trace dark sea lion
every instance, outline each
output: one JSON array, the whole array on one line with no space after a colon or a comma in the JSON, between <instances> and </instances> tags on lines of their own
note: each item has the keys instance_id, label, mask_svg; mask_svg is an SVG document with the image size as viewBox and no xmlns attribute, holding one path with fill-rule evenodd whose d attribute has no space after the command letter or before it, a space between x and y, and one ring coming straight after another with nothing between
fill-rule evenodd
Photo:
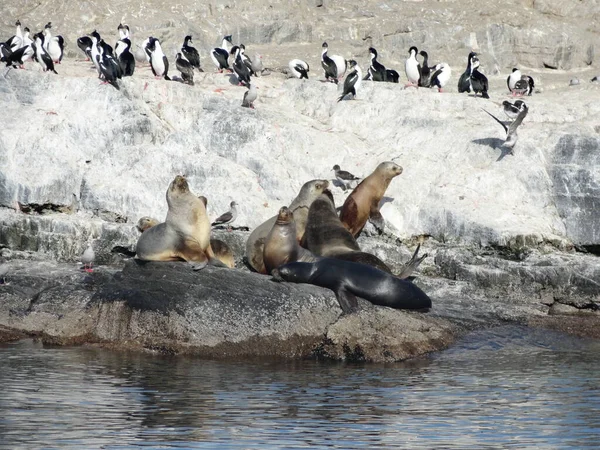
<instances>
[{"instance_id":1,"label":"dark sea lion","mask_svg":"<svg viewBox=\"0 0 600 450\"><path fill-rule=\"evenodd\" d=\"M353 262L330 258L323 258L314 263L300 262L294 262L283 265L273 271L273 275L276 280L282 280L297 283L307 283L333 290L344 313L351 313L359 309L356 295L378 306L386 306L397 309L427 309L432 307L431 299L418 287L411 282L401 279L370 266Z\"/></svg>"},{"instance_id":2,"label":"dark sea lion","mask_svg":"<svg viewBox=\"0 0 600 450\"><path fill-rule=\"evenodd\" d=\"M280 210L275 222L265 241L264 248L264 255L263 259L267 275L271 273L273 269L289 262L300 261L309 262L316 261L318 258L310 252L299 245L297 238L297 232L293 214L290 209L283 206Z\"/></svg>"},{"instance_id":3,"label":"dark sea lion","mask_svg":"<svg viewBox=\"0 0 600 450\"><path fill-rule=\"evenodd\" d=\"M383 162L367 177L356 187L343 204L340 214L340 218L345 227L351 232L354 237L358 236L369 219L381 234L385 225L384 220L379 210L379 205L392 179L402 173L402 167L392 162Z\"/></svg>"},{"instance_id":4,"label":"dark sea lion","mask_svg":"<svg viewBox=\"0 0 600 450\"><path fill-rule=\"evenodd\" d=\"M312 204L309 210L308 218L302 244L306 248L316 256L335 258L369 265L388 273L393 274L388 266L375 255L362 251L351 233L344 226L337 215L333 197L330 191L326 189ZM404 267L398 277L405 278L410 276L428 254L418 257L419 246L413 257Z\"/></svg>"},{"instance_id":5,"label":"dark sea lion","mask_svg":"<svg viewBox=\"0 0 600 450\"><path fill-rule=\"evenodd\" d=\"M315 198L317 198L330 183L326 180L311 180L303 185L297 197L291 203L289 207L293 214L296 225L298 243L300 241L304 233L309 208ZM256 271L265 274L266 270L263 259L264 249L264 243L276 220L277 216L274 216L253 230L246 243L246 256L248 264Z\"/></svg>"},{"instance_id":6,"label":"dark sea lion","mask_svg":"<svg viewBox=\"0 0 600 450\"><path fill-rule=\"evenodd\" d=\"M170 184L166 193L168 212L165 222L153 226L142 233L136 245L136 254L139 259L147 261L170 261L182 259L189 262L200 263L195 265L196 269L203 268L214 256L210 244L210 225L204 204L190 191L188 183L185 177L178 175Z\"/></svg>"}]
</instances>

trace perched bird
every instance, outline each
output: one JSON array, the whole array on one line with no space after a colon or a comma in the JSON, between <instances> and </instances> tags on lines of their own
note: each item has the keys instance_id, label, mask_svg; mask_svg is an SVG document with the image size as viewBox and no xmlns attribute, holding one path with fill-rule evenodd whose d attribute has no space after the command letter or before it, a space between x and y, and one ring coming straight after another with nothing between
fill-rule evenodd
<instances>
[{"instance_id":1,"label":"perched bird","mask_svg":"<svg viewBox=\"0 0 600 450\"><path fill-rule=\"evenodd\" d=\"M64 38L60 35L53 37L51 34L50 30L52 26L50 21L45 26L43 33L44 33L44 48L55 64L60 64L62 60L64 53Z\"/></svg>"},{"instance_id":2,"label":"perched bird","mask_svg":"<svg viewBox=\"0 0 600 450\"><path fill-rule=\"evenodd\" d=\"M507 78L507 86L510 92L514 94L513 90L514 91L516 83L521 79L521 71L517 68L513 68L511 73Z\"/></svg>"},{"instance_id":3,"label":"perched bird","mask_svg":"<svg viewBox=\"0 0 600 450\"><path fill-rule=\"evenodd\" d=\"M308 79L309 65L305 61L298 59L294 59L289 61L288 65L291 74L295 77L299 79Z\"/></svg>"},{"instance_id":4,"label":"perched bird","mask_svg":"<svg viewBox=\"0 0 600 450\"><path fill-rule=\"evenodd\" d=\"M135 68L135 58L131 51L131 42L129 38L122 38L117 44L115 51L117 54L117 59L120 66L122 72L122 76L132 76L134 72Z\"/></svg>"},{"instance_id":5,"label":"perched bird","mask_svg":"<svg viewBox=\"0 0 600 450\"><path fill-rule=\"evenodd\" d=\"M95 256L96 256L91 242L89 242L87 247L86 249L81 256L81 262L84 263L84 270L89 273L93 271L92 267L95 260Z\"/></svg>"},{"instance_id":6,"label":"perched bird","mask_svg":"<svg viewBox=\"0 0 600 450\"><path fill-rule=\"evenodd\" d=\"M342 100L346 95L351 94L353 99L356 97L356 91L360 86L362 78L362 72L360 68L355 60L348 61L348 65L351 71L346 77L344 82L343 91L339 98L338 97L338 102Z\"/></svg>"},{"instance_id":7,"label":"perched bird","mask_svg":"<svg viewBox=\"0 0 600 450\"><path fill-rule=\"evenodd\" d=\"M117 79L122 78L122 72L120 64L115 59L112 53L108 51L102 46L98 46L99 50L99 55L97 56L100 74L105 83L111 84L113 86L118 90L120 89Z\"/></svg>"},{"instance_id":8,"label":"perched bird","mask_svg":"<svg viewBox=\"0 0 600 450\"><path fill-rule=\"evenodd\" d=\"M163 78L168 81L171 79L168 76L168 71L169 65L168 60L166 56L163 52L160 42L157 38L151 37L147 45L147 49L149 50L151 55L150 60L151 68L154 75L158 78Z\"/></svg>"},{"instance_id":9,"label":"perched bird","mask_svg":"<svg viewBox=\"0 0 600 450\"><path fill-rule=\"evenodd\" d=\"M239 51L242 62L246 65L250 74L250 75L254 76L255 74L252 68L252 62L251 58L247 55L245 53L245 45L240 43L239 47Z\"/></svg>"},{"instance_id":10,"label":"perched bird","mask_svg":"<svg viewBox=\"0 0 600 450\"><path fill-rule=\"evenodd\" d=\"M234 55L233 70L237 77L239 85L249 86L251 74L249 69L247 65L243 60L240 47L234 46L231 51L231 54Z\"/></svg>"},{"instance_id":11,"label":"perched bird","mask_svg":"<svg viewBox=\"0 0 600 450\"><path fill-rule=\"evenodd\" d=\"M325 77L327 81L333 82L337 84L342 77L345 73L347 69L347 61L342 57L338 55L328 55L328 46L327 42L323 42L322 47L322 51L321 62L325 73Z\"/></svg>"},{"instance_id":12,"label":"perched bird","mask_svg":"<svg viewBox=\"0 0 600 450\"><path fill-rule=\"evenodd\" d=\"M514 104L507 100L502 102L503 108L506 115L511 119L515 119L522 110L525 104L522 100L518 100L514 102Z\"/></svg>"},{"instance_id":13,"label":"perched bird","mask_svg":"<svg viewBox=\"0 0 600 450\"><path fill-rule=\"evenodd\" d=\"M344 191L345 191L351 186L352 182L357 182L360 178L345 170L341 170L339 165L334 165L332 169L334 172L337 180L341 186Z\"/></svg>"},{"instance_id":14,"label":"perched bird","mask_svg":"<svg viewBox=\"0 0 600 450\"><path fill-rule=\"evenodd\" d=\"M93 44L92 39L88 36L82 36L77 39L77 45L82 51L86 56L87 60L91 60L91 49Z\"/></svg>"},{"instance_id":15,"label":"perched bird","mask_svg":"<svg viewBox=\"0 0 600 450\"><path fill-rule=\"evenodd\" d=\"M263 71L264 71L263 61L262 60L263 56L262 55L257 53L252 61L251 66L253 72L255 76L261 76Z\"/></svg>"},{"instance_id":16,"label":"perched bird","mask_svg":"<svg viewBox=\"0 0 600 450\"><path fill-rule=\"evenodd\" d=\"M409 50L409 56L405 62L405 70L408 81L407 87L413 86L417 88L421 75L421 67L419 63L416 58L418 51L417 47L412 46Z\"/></svg>"},{"instance_id":17,"label":"perched bird","mask_svg":"<svg viewBox=\"0 0 600 450\"><path fill-rule=\"evenodd\" d=\"M176 53L176 67L181 73L183 83L188 84L193 86L194 84L193 77L194 79L194 68L190 62L182 56L182 53Z\"/></svg>"},{"instance_id":18,"label":"perched bird","mask_svg":"<svg viewBox=\"0 0 600 450\"><path fill-rule=\"evenodd\" d=\"M23 46L25 47L21 47L8 55L7 57L2 57L2 61L6 62L6 66L9 67L11 66L15 68L19 67L23 67L24 63L23 59L25 54L29 47Z\"/></svg>"},{"instance_id":19,"label":"perched bird","mask_svg":"<svg viewBox=\"0 0 600 450\"><path fill-rule=\"evenodd\" d=\"M367 71L367 75L365 78L373 81L382 82L388 81L387 78L387 70L384 65L377 60L378 54L375 48L369 47L369 52L371 63Z\"/></svg>"},{"instance_id":20,"label":"perched bird","mask_svg":"<svg viewBox=\"0 0 600 450\"><path fill-rule=\"evenodd\" d=\"M419 86L424 87L430 87L430 84L432 75L432 71L428 64L428 54L425 50L418 53L423 57L423 64L421 65L421 69L419 81Z\"/></svg>"},{"instance_id":21,"label":"perched bird","mask_svg":"<svg viewBox=\"0 0 600 450\"><path fill-rule=\"evenodd\" d=\"M47 53L43 47L43 35L41 32L34 35L34 42L32 45L34 52L34 58L41 66L43 71L51 71L57 74L56 70L55 70L53 61L51 57Z\"/></svg>"},{"instance_id":22,"label":"perched bird","mask_svg":"<svg viewBox=\"0 0 600 450\"><path fill-rule=\"evenodd\" d=\"M430 87L438 87L438 92L442 92L442 88L446 85L449 80L451 76L451 70L450 66L446 63L440 63L435 66L435 70L431 77Z\"/></svg>"},{"instance_id":23,"label":"perched bird","mask_svg":"<svg viewBox=\"0 0 600 450\"><path fill-rule=\"evenodd\" d=\"M181 50L182 55L187 59L192 67L197 69L198 71L203 72L200 63L200 57L198 52L196 48L190 44L193 44L191 35L187 35L184 40Z\"/></svg>"},{"instance_id":24,"label":"perched bird","mask_svg":"<svg viewBox=\"0 0 600 450\"><path fill-rule=\"evenodd\" d=\"M16 28L15 35L11 36L4 44L4 48L8 51L13 52L17 50L23 46L23 35L21 29L21 23L19 19L15 24Z\"/></svg>"},{"instance_id":25,"label":"perched bird","mask_svg":"<svg viewBox=\"0 0 600 450\"><path fill-rule=\"evenodd\" d=\"M528 108L526 104L523 103L519 112L515 120L507 126L501 121L488 111L484 109L484 111L502 125L506 132L506 139L502 146L510 148L510 154L514 154L514 148L517 142L518 137L517 134L517 129L521 124L528 112Z\"/></svg>"},{"instance_id":26,"label":"perched bird","mask_svg":"<svg viewBox=\"0 0 600 450\"><path fill-rule=\"evenodd\" d=\"M523 75L515 84L513 91L513 95L518 96L522 96L526 94L530 97L532 95L534 86L534 81L532 77L525 75Z\"/></svg>"},{"instance_id":27,"label":"perched bird","mask_svg":"<svg viewBox=\"0 0 600 450\"><path fill-rule=\"evenodd\" d=\"M471 73L470 80L471 86L475 94L481 93L482 98L489 98L488 92L488 81L487 77L478 70L479 65L480 65L478 57L473 57L471 64Z\"/></svg>"},{"instance_id":28,"label":"perched bird","mask_svg":"<svg viewBox=\"0 0 600 450\"><path fill-rule=\"evenodd\" d=\"M258 88L253 84L248 84L248 89L244 94L242 103L242 107L248 107L254 109L253 102L256 100L257 96L257 90Z\"/></svg>"},{"instance_id":29,"label":"perched bird","mask_svg":"<svg viewBox=\"0 0 600 450\"><path fill-rule=\"evenodd\" d=\"M226 212L217 218L210 226L217 226L228 225L228 230L231 231L231 223L233 223L237 217L237 204L234 200L230 204L230 210Z\"/></svg>"},{"instance_id":30,"label":"perched bird","mask_svg":"<svg viewBox=\"0 0 600 450\"><path fill-rule=\"evenodd\" d=\"M221 47L214 48L211 52L211 58L216 66L219 72L221 72L224 70L231 70L229 66L228 59L230 53L232 42L232 35L228 35L223 38Z\"/></svg>"},{"instance_id":31,"label":"perched bird","mask_svg":"<svg viewBox=\"0 0 600 450\"><path fill-rule=\"evenodd\" d=\"M472 51L468 56L467 67L459 79L458 84L458 92L461 93L465 92L470 93L472 89L470 78L471 78L472 65L472 61L478 54Z\"/></svg>"}]
</instances>

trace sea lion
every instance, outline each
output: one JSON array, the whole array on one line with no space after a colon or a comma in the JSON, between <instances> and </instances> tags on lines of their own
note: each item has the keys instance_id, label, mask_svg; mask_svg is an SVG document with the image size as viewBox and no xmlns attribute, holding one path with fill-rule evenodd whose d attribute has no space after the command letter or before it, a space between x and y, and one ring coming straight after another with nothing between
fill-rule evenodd
<instances>
[{"instance_id":1,"label":"sea lion","mask_svg":"<svg viewBox=\"0 0 600 450\"><path fill-rule=\"evenodd\" d=\"M312 262L318 259L309 251L301 247L298 243L296 226L293 214L289 208L284 206L280 210L275 222L265 241L263 259L267 275L278 267L289 262L299 261Z\"/></svg>"},{"instance_id":2,"label":"sea lion","mask_svg":"<svg viewBox=\"0 0 600 450\"><path fill-rule=\"evenodd\" d=\"M351 232L345 228L337 214L332 194L329 190L325 190L311 205L302 244L306 248L316 256L335 258L369 265L388 273L392 274L390 268L380 259L375 255L362 251ZM428 254L418 257L419 245L414 255L397 276L404 279L410 276Z\"/></svg>"},{"instance_id":3,"label":"sea lion","mask_svg":"<svg viewBox=\"0 0 600 450\"><path fill-rule=\"evenodd\" d=\"M403 168L395 163L388 161L378 165L374 172L364 179L353 191L347 198L342 207L340 214L340 218L345 227L351 232L354 237L358 237L364 226L369 219L381 234L383 231L385 223L379 209L379 205L392 179L402 173Z\"/></svg>"},{"instance_id":4,"label":"sea lion","mask_svg":"<svg viewBox=\"0 0 600 450\"><path fill-rule=\"evenodd\" d=\"M289 207L293 214L296 226L297 238L299 242L304 234L309 207L314 200L328 187L329 183L327 180L311 180L303 185L297 197L291 203ZM273 216L253 230L246 243L246 256L248 264L256 271L260 273L266 273L263 259L264 245L266 238L276 221L277 216Z\"/></svg>"},{"instance_id":5,"label":"sea lion","mask_svg":"<svg viewBox=\"0 0 600 450\"><path fill-rule=\"evenodd\" d=\"M200 263L195 266L196 270L203 267L215 256L210 247L210 225L204 204L190 191L188 183L185 177L178 175L170 184L166 193L168 212L165 222L153 226L142 233L136 245L136 254L139 259L147 261L170 261L182 259L189 262Z\"/></svg>"},{"instance_id":6,"label":"sea lion","mask_svg":"<svg viewBox=\"0 0 600 450\"><path fill-rule=\"evenodd\" d=\"M210 241L210 246L216 258L227 266L231 268L235 267L235 258L233 253L229 246L222 240L211 238ZM138 220L136 227L142 233L152 227L161 223L156 219L148 216L144 216ZM207 202L206 197L202 196L197 197L203 202L206 208Z\"/></svg>"},{"instance_id":7,"label":"sea lion","mask_svg":"<svg viewBox=\"0 0 600 450\"><path fill-rule=\"evenodd\" d=\"M333 290L344 313L354 313L358 308L357 296L362 298L376 305L385 306L397 309L427 309L432 307L431 299L418 287L409 281L400 279L368 265L331 258L323 258L315 262L292 262L279 267L273 271L274 279L297 283L308 283Z\"/></svg>"}]
</instances>

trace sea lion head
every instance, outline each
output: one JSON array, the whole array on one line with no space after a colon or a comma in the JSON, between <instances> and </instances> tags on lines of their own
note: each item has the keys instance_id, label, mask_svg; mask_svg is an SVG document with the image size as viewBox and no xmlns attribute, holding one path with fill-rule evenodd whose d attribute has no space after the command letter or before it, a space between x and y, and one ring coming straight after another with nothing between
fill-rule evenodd
<instances>
[{"instance_id":1,"label":"sea lion head","mask_svg":"<svg viewBox=\"0 0 600 450\"><path fill-rule=\"evenodd\" d=\"M314 199L318 197L329 185L329 181L325 180L318 180L312 180L308 182L303 185L300 191L299 197L305 200Z\"/></svg>"},{"instance_id":2,"label":"sea lion head","mask_svg":"<svg viewBox=\"0 0 600 450\"><path fill-rule=\"evenodd\" d=\"M276 223L280 225L282 225L290 223L293 221L293 214L291 210L286 206L285 206L281 208L280 209L277 218Z\"/></svg>"},{"instance_id":3,"label":"sea lion head","mask_svg":"<svg viewBox=\"0 0 600 450\"><path fill-rule=\"evenodd\" d=\"M280 266L275 270L277 271L274 275L275 279L297 283L305 283L309 282L311 277L318 266L314 263L298 262L292 262Z\"/></svg>"},{"instance_id":4,"label":"sea lion head","mask_svg":"<svg viewBox=\"0 0 600 450\"><path fill-rule=\"evenodd\" d=\"M181 175L177 175L172 182L169 187L169 191L173 192L177 191L183 193L189 192L189 185L185 177Z\"/></svg>"},{"instance_id":5,"label":"sea lion head","mask_svg":"<svg viewBox=\"0 0 600 450\"><path fill-rule=\"evenodd\" d=\"M145 216L138 220L136 227L142 233L148 229L158 224L159 222L158 220L151 217Z\"/></svg>"},{"instance_id":6,"label":"sea lion head","mask_svg":"<svg viewBox=\"0 0 600 450\"><path fill-rule=\"evenodd\" d=\"M389 161L385 162L381 163L377 166L376 172L381 174L386 180L390 180L395 177L403 173L403 168L396 163Z\"/></svg>"}]
</instances>

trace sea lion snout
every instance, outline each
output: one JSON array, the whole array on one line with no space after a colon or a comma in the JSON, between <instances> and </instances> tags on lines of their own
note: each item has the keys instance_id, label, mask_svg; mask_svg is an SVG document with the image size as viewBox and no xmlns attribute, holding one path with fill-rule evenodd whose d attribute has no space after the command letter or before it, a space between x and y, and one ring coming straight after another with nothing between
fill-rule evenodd
<instances>
[{"instance_id":1,"label":"sea lion snout","mask_svg":"<svg viewBox=\"0 0 600 450\"><path fill-rule=\"evenodd\" d=\"M189 191L189 185L184 175L177 175L171 184L171 191L177 190L182 192L186 192Z\"/></svg>"}]
</instances>

